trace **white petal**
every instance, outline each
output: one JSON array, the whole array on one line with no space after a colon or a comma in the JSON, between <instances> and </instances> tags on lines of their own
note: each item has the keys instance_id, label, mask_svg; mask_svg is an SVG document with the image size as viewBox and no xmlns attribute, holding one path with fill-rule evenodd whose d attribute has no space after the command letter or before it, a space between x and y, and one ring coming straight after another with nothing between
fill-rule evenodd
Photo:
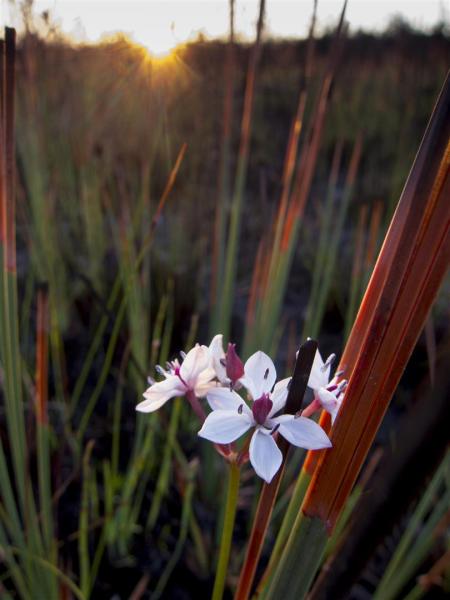
<instances>
[{"instance_id":1,"label":"white petal","mask_svg":"<svg viewBox=\"0 0 450 600\"><path fill-rule=\"evenodd\" d=\"M338 401L335 394L327 389L322 387L317 392L318 397L321 404L324 410L325 410L331 414L333 410L337 407Z\"/></svg>"},{"instance_id":2,"label":"white petal","mask_svg":"<svg viewBox=\"0 0 450 600\"><path fill-rule=\"evenodd\" d=\"M186 389L178 377L174 376L171 376L160 382L158 382L149 387L143 395L145 400L140 403L136 406L136 410L140 412L152 412L158 409L172 397L183 395L185 393Z\"/></svg>"},{"instance_id":3,"label":"white petal","mask_svg":"<svg viewBox=\"0 0 450 600\"><path fill-rule=\"evenodd\" d=\"M229 381L226 375L226 369L222 363L225 358L225 353L223 349L223 334L217 334L212 340L209 346L209 351L210 351L212 367L213 367L220 382L223 383Z\"/></svg>"},{"instance_id":4,"label":"white petal","mask_svg":"<svg viewBox=\"0 0 450 600\"><path fill-rule=\"evenodd\" d=\"M307 386L314 390L324 387L328 384L331 366L330 363L324 370L324 362L320 354L319 350L317 350L314 359L313 364Z\"/></svg>"},{"instance_id":5,"label":"white petal","mask_svg":"<svg viewBox=\"0 0 450 600\"><path fill-rule=\"evenodd\" d=\"M246 362L244 366L245 375L241 379L241 383L248 389L254 401L258 399L265 393L269 393L272 389L276 380L276 372L274 364L270 357L262 351L258 351L251 356Z\"/></svg>"},{"instance_id":6,"label":"white petal","mask_svg":"<svg viewBox=\"0 0 450 600\"><path fill-rule=\"evenodd\" d=\"M236 411L220 410L216 410L209 414L204 422L202 427L198 434L199 436L216 443L224 444L233 442L245 433L252 426L252 422L247 414L240 414Z\"/></svg>"},{"instance_id":7,"label":"white petal","mask_svg":"<svg viewBox=\"0 0 450 600\"><path fill-rule=\"evenodd\" d=\"M239 409L252 417L252 412L240 395L228 388L218 387L217 388L210 390L207 396L207 400L212 410L219 410L238 411Z\"/></svg>"},{"instance_id":8,"label":"white petal","mask_svg":"<svg viewBox=\"0 0 450 600\"><path fill-rule=\"evenodd\" d=\"M272 409L269 414L269 418L277 414L280 410L284 408L287 398L289 390L288 386L290 381L291 381L291 377L279 381L275 386L273 392L271 395L271 399L273 403Z\"/></svg>"},{"instance_id":9,"label":"white petal","mask_svg":"<svg viewBox=\"0 0 450 600\"><path fill-rule=\"evenodd\" d=\"M338 403L336 407L330 411L332 425L333 425L338 414L340 408L340 404Z\"/></svg>"},{"instance_id":10,"label":"white petal","mask_svg":"<svg viewBox=\"0 0 450 600\"><path fill-rule=\"evenodd\" d=\"M199 374L195 382L194 387L195 395L200 398L206 396L208 391L216 386L217 382L213 381L216 375L214 369L210 368L207 368Z\"/></svg>"},{"instance_id":11,"label":"white petal","mask_svg":"<svg viewBox=\"0 0 450 600\"><path fill-rule=\"evenodd\" d=\"M256 473L269 484L280 467L282 462L282 454L275 441L271 435L260 429L256 429L251 439L249 450L250 461Z\"/></svg>"},{"instance_id":12,"label":"white petal","mask_svg":"<svg viewBox=\"0 0 450 600\"><path fill-rule=\"evenodd\" d=\"M293 415L283 415L270 420L280 424L279 433L293 445L310 450L314 450L318 449L331 447L331 443L325 431L316 423L311 419L300 417L295 418Z\"/></svg>"},{"instance_id":13,"label":"white petal","mask_svg":"<svg viewBox=\"0 0 450 600\"><path fill-rule=\"evenodd\" d=\"M180 374L184 381L190 386L194 387L197 378L201 372L209 368L210 364L210 355L208 347L197 345L188 352L180 368Z\"/></svg>"}]
</instances>

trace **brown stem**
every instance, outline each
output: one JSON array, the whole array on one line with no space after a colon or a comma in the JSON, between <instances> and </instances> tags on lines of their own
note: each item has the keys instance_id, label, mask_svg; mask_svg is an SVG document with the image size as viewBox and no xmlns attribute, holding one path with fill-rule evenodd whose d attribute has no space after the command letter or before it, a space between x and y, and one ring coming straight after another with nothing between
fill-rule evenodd
<instances>
[{"instance_id":1,"label":"brown stem","mask_svg":"<svg viewBox=\"0 0 450 600\"><path fill-rule=\"evenodd\" d=\"M195 394L194 390L188 390L185 395L189 402L192 408L203 425L206 418L206 414L199 400Z\"/></svg>"}]
</instances>

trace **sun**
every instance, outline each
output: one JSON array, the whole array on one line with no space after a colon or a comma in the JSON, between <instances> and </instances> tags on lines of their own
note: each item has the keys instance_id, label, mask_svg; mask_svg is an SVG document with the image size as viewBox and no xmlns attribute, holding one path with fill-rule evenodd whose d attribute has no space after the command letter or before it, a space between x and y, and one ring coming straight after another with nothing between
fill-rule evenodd
<instances>
[{"instance_id":1,"label":"sun","mask_svg":"<svg viewBox=\"0 0 450 600\"><path fill-rule=\"evenodd\" d=\"M179 43L174 34L174 26L172 22L171 27L159 27L141 31L135 30L134 35L135 41L146 48L151 56L158 59L163 59L170 56Z\"/></svg>"}]
</instances>

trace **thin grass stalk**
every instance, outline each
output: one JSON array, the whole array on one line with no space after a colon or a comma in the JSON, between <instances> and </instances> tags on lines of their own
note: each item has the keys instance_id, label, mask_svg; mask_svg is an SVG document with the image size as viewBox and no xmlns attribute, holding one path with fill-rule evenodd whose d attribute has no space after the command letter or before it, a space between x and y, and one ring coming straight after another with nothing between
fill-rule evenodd
<instances>
[{"instance_id":1,"label":"thin grass stalk","mask_svg":"<svg viewBox=\"0 0 450 600\"><path fill-rule=\"evenodd\" d=\"M111 451L111 471L114 479L116 479L119 474L119 465L121 429L122 403L123 399L124 377L125 366L128 361L129 353L129 345L125 349L121 364L119 371L119 384L117 387L113 407Z\"/></svg>"},{"instance_id":2,"label":"thin grass stalk","mask_svg":"<svg viewBox=\"0 0 450 600\"><path fill-rule=\"evenodd\" d=\"M5 246L7 238L7 210L5 157L6 153L4 133L5 111L5 41L0 39L0 106L1 110L0 127L1 143L0 166L0 256L1 260L0 277L0 316L4 335L0 337L0 357L5 375L5 403L8 404L8 395L10 383L6 369L6 365L8 349L6 336L8 321L6 317L6 306L4 296L7 284L7 271L6 267L7 253ZM18 532L22 530L18 511L15 500L2 443L0 442L0 484L2 488L2 498L13 522L14 530Z\"/></svg>"},{"instance_id":3,"label":"thin grass stalk","mask_svg":"<svg viewBox=\"0 0 450 600\"><path fill-rule=\"evenodd\" d=\"M347 339L355 316L363 264L364 237L366 226L368 210L367 205L363 205L359 211L355 237L350 285L349 297L345 320L344 339Z\"/></svg>"},{"instance_id":4,"label":"thin grass stalk","mask_svg":"<svg viewBox=\"0 0 450 600\"><path fill-rule=\"evenodd\" d=\"M328 452L321 452L303 505L273 578L267 597L301 598L305 595L319 565L327 539L334 527L346 501L410 355L447 269L450 256L449 217L447 200L450 194L450 78L448 76L434 111L398 206L394 219L361 306L359 315L370 308L370 314L364 317L358 316L347 346L347 357L355 361L342 409L331 434L333 448ZM292 573L292 562L300 550L300 543L314 548L314 560L307 565L301 564L301 576L294 582L287 575ZM373 287L382 273L383 277L381 289ZM391 251L392 255L387 259L384 254ZM399 237L391 241L393 232ZM365 329L360 329L361 322L365 322Z\"/></svg>"},{"instance_id":5,"label":"thin grass stalk","mask_svg":"<svg viewBox=\"0 0 450 600\"><path fill-rule=\"evenodd\" d=\"M137 392L143 387L142 374L147 363L147 344L149 324L148 320L149 308L146 304L145 292L142 286L140 269L132 269L136 261L136 255L132 230L130 223L130 216L127 210L126 203L122 203L122 213L119 218L118 245L118 252L124 287L128 285L127 304L127 316L132 355L137 359L137 369L130 365L132 379L134 380Z\"/></svg>"},{"instance_id":6,"label":"thin grass stalk","mask_svg":"<svg viewBox=\"0 0 450 600\"><path fill-rule=\"evenodd\" d=\"M411 549L411 551L404 561L393 579L388 583L386 596L374 595L377 599L395 600L401 593L435 545L437 531L442 530L442 525L446 526L449 520L450 512L448 508L450 504L450 492L448 491L436 504L429 519L423 525L420 537Z\"/></svg>"},{"instance_id":7,"label":"thin grass stalk","mask_svg":"<svg viewBox=\"0 0 450 600\"><path fill-rule=\"evenodd\" d=\"M3 321L5 312L4 299L4 295L3 291L6 284L5 256L6 230L6 196L5 165L4 120L4 106L5 100L4 95L5 45L4 40L0 40L0 130L1 142L0 165L0 261L0 315ZM6 359L4 341L0 339L0 359L3 366Z\"/></svg>"},{"instance_id":8,"label":"thin grass stalk","mask_svg":"<svg viewBox=\"0 0 450 600\"><path fill-rule=\"evenodd\" d=\"M108 375L114 352L119 335L127 304L126 301L129 291L129 287L127 286L122 300L116 313L112 333L108 345L102 369L95 388L84 410L76 433L76 437L81 440L88 425L90 418ZM181 149L174 166L171 172L165 189L162 195L151 224L149 233L140 250L135 263L135 268L138 268L151 244L156 226L169 193L173 186L178 171L186 149L185 143ZM92 361L95 354L92 350L95 345L100 343L101 339L100 331L105 327L108 321L102 322L97 331L93 344L89 350L88 356ZM114 286L112 297L118 295L120 288L120 276L117 276ZM84 383L87 379L89 370L83 368L83 375ZM81 394L82 386L77 385L77 391Z\"/></svg>"},{"instance_id":9,"label":"thin grass stalk","mask_svg":"<svg viewBox=\"0 0 450 600\"><path fill-rule=\"evenodd\" d=\"M283 233L297 158L300 136L303 129L304 116L313 67L314 51L314 33L317 9L317 0L315 0L308 37L307 52L304 76L301 83L296 112L292 122L284 162L282 178L282 189L272 239L272 232L270 232L268 246L271 250L269 257L265 280L260 295L262 299L258 304L256 312L258 316L254 318L254 322L261 322L263 312L269 310L272 303L272 294L276 287L273 283L277 278L280 255L280 244ZM260 347L259 336L260 327L246 326L244 348L244 354L249 354L256 347ZM259 258L257 254L255 271L259 266ZM253 298L249 298L249 306ZM255 307L251 306L254 314Z\"/></svg>"},{"instance_id":10,"label":"thin grass stalk","mask_svg":"<svg viewBox=\"0 0 450 600\"><path fill-rule=\"evenodd\" d=\"M95 407L104 387L107 377L108 377L119 335L126 309L126 303L122 302L116 315L116 318L106 351L104 361L93 392L90 397L80 419L76 434L78 441L82 440L89 424L90 419Z\"/></svg>"},{"instance_id":11,"label":"thin grass stalk","mask_svg":"<svg viewBox=\"0 0 450 600\"><path fill-rule=\"evenodd\" d=\"M246 317L245 322L246 324L245 331L246 336L255 322L255 314L258 297L260 295L262 272L263 257L266 255L264 239L261 239L258 245L256 256L255 264L253 272L249 295L246 312Z\"/></svg>"},{"instance_id":12,"label":"thin grass stalk","mask_svg":"<svg viewBox=\"0 0 450 600\"><path fill-rule=\"evenodd\" d=\"M82 469L83 479L79 517L78 555L79 557L80 581L80 589L84 599L89 598L91 589L90 572L89 537L89 490L88 485L90 473L89 463L94 443L92 439L86 446L83 458L83 464Z\"/></svg>"},{"instance_id":13,"label":"thin grass stalk","mask_svg":"<svg viewBox=\"0 0 450 600\"><path fill-rule=\"evenodd\" d=\"M236 274L236 263L239 244L239 238L243 198L245 188L250 144L254 95L257 69L261 52L261 41L263 29L265 5L265 0L260 0L259 13L256 30L256 39L252 51L248 67L241 128L241 134L237 166L230 217L230 221L225 262L223 287L220 292L221 300L219 326L226 340L229 336L230 330L232 307Z\"/></svg>"},{"instance_id":14,"label":"thin grass stalk","mask_svg":"<svg viewBox=\"0 0 450 600\"><path fill-rule=\"evenodd\" d=\"M294 489L287 508L284 514L280 529L276 538L274 546L270 555L268 564L257 586L257 596L265 600L267 589L285 546L286 542L293 527L300 507L302 503L311 479L308 473L302 469L295 483Z\"/></svg>"},{"instance_id":15,"label":"thin grass stalk","mask_svg":"<svg viewBox=\"0 0 450 600\"><path fill-rule=\"evenodd\" d=\"M362 139L359 135L355 142L347 175L345 187L338 211L334 221L329 242L327 257L323 264L323 270L321 274L321 282L314 308L312 312L310 321L307 323L309 335L314 336L318 335L325 310L327 297L331 286L334 268L336 263L339 243L342 233L348 207L352 197L356 175L361 155L362 145Z\"/></svg>"},{"instance_id":16,"label":"thin grass stalk","mask_svg":"<svg viewBox=\"0 0 450 600\"><path fill-rule=\"evenodd\" d=\"M263 545L283 475L290 446L289 442L283 438L278 438L278 444L283 455L282 465L270 484L264 483L261 491L243 564L240 575L237 589L235 595L235 600L247 600L250 594L256 570L263 547ZM300 347L284 410L288 414L297 414L301 409L310 373L317 348L317 342L309 339Z\"/></svg>"},{"instance_id":17,"label":"thin grass stalk","mask_svg":"<svg viewBox=\"0 0 450 600\"><path fill-rule=\"evenodd\" d=\"M33 562L39 570L41 577L46 574L50 574L52 577L55 576L71 591L78 600L87 600L78 586L56 566L41 556L33 554L32 552L26 549L10 548L13 552L23 559ZM35 588L30 598L35 599L36 595L35 590L40 588ZM25 600L28 596L24 596ZM42 596L47 598L50 596Z\"/></svg>"},{"instance_id":18,"label":"thin grass stalk","mask_svg":"<svg viewBox=\"0 0 450 600\"><path fill-rule=\"evenodd\" d=\"M317 331L311 327L311 322L317 308L317 303L323 277L323 273L329 256L327 251L329 247L330 235L334 230L334 225L332 225L333 207L335 200L343 147L342 143L338 142L334 149L328 184L328 188L325 203L321 214L319 230L320 230L318 246L312 272L313 276L309 301L306 313L303 337L306 337L306 328L309 335L317 335Z\"/></svg>"},{"instance_id":19,"label":"thin grass stalk","mask_svg":"<svg viewBox=\"0 0 450 600\"><path fill-rule=\"evenodd\" d=\"M119 543L122 552L126 551L127 538L133 534L139 515L151 472L154 441L155 421L151 421L145 428L141 428L143 435L141 441L135 443L133 457L128 466L125 480L122 485L120 508L117 515L118 530L122 531ZM158 478L157 491L149 513L149 519L156 521L164 494L166 493L170 478L170 464L171 454L175 447L179 415L177 415L176 424L174 424L167 456L163 462ZM159 363L164 364L168 358L173 329L173 311L171 301L168 311L160 348ZM191 343L196 329L196 319L193 317L188 342ZM171 296L171 287L167 294Z\"/></svg>"},{"instance_id":20,"label":"thin grass stalk","mask_svg":"<svg viewBox=\"0 0 450 600\"><path fill-rule=\"evenodd\" d=\"M383 450L380 448L373 453L358 482L355 486L336 524L333 534L329 539L325 551L325 557L326 559L337 552L344 535L345 531L356 506L359 506L360 499L368 484L383 455ZM317 578L316 582L320 581Z\"/></svg>"},{"instance_id":21,"label":"thin grass stalk","mask_svg":"<svg viewBox=\"0 0 450 600\"><path fill-rule=\"evenodd\" d=\"M445 581L446 577L450 572L450 547L433 566L427 573L419 577L418 583L413 588L405 597L404 600L419 600L422 598L438 583L442 584L444 591L448 591L448 586Z\"/></svg>"},{"instance_id":22,"label":"thin grass stalk","mask_svg":"<svg viewBox=\"0 0 450 600\"><path fill-rule=\"evenodd\" d=\"M174 550L164 570L159 579L154 592L151 596L151 600L158 600L162 595L173 571L181 557L183 548L186 541L189 530L189 525L193 511L192 507L195 488L195 477L197 469L197 463L189 465L189 469L185 475L187 479L186 486L183 497L182 511L178 539Z\"/></svg>"},{"instance_id":23,"label":"thin grass stalk","mask_svg":"<svg viewBox=\"0 0 450 600\"><path fill-rule=\"evenodd\" d=\"M344 19L346 10L347 0L344 0L339 22L336 31L334 41L327 71L322 86L312 122L312 129L307 146L307 150L302 153L290 201L291 207L291 217L287 222L291 222L296 215L300 215L303 211L310 188L320 146L326 113L331 94L332 85L335 75L340 55ZM285 233L285 239L289 232L289 228Z\"/></svg>"},{"instance_id":24,"label":"thin grass stalk","mask_svg":"<svg viewBox=\"0 0 450 600\"><path fill-rule=\"evenodd\" d=\"M2 355L5 373L5 399L7 410L7 422L16 482L22 507L26 515L25 485L26 459L25 423L23 413L18 326L17 295L16 245L15 224L15 172L14 117L15 59L15 29L5 28L5 45L2 90L2 106L3 110L1 132L1 193L3 197L1 203L2 208L3 272L3 328L2 340L4 345Z\"/></svg>"},{"instance_id":25,"label":"thin grass stalk","mask_svg":"<svg viewBox=\"0 0 450 600\"><path fill-rule=\"evenodd\" d=\"M364 269L363 276L361 279L361 296L368 283L375 263L377 251L379 250L381 223L383 212L383 205L379 200L375 205L372 211L370 222L365 259L364 260Z\"/></svg>"},{"instance_id":26,"label":"thin grass stalk","mask_svg":"<svg viewBox=\"0 0 450 600\"><path fill-rule=\"evenodd\" d=\"M281 237L278 263L274 272L275 276L271 281L271 287L264 306L261 312L261 321L264 325L264 335L260 342L260 347L264 349L270 347L273 331L279 322L279 316L283 297L291 264L294 256L301 221L307 198L309 194L323 134L325 119L331 95L332 83L334 79L340 54L341 40L345 11L347 2L345 0L336 31L330 58L328 66L313 116L311 132L301 155L291 194Z\"/></svg>"},{"instance_id":27,"label":"thin grass stalk","mask_svg":"<svg viewBox=\"0 0 450 600\"><path fill-rule=\"evenodd\" d=\"M50 447L50 432L48 420L48 345L49 323L48 291L44 286L38 290L37 301L37 331L36 354L36 391L35 395L36 427L37 440L36 444L38 473L39 503L43 534L47 555L56 562L57 558L55 553L56 547L54 536L52 495L51 482ZM56 579L53 583L53 593L56 594Z\"/></svg>"},{"instance_id":28,"label":"thin grass stalk","mask_svg":"<svg viewBox=\"0 0 450 600\"><path fill-rule=\"evenodd\" d=\"M228 475L228 483L225 507L224 508L224 518L217 566L212 596L212 600L222 600L225 587L229 558L231 549L233 532L237 506L240 476L240 467L233 462L226 465L229 470Z\"/></svg>"},{"instance_id":29,"label":"thin grass stalk","mask_svg":"<svg viewBox=\"0 0 450 600\"><path fill-rule=\"evenodd\" d=\"M17 529L11 529L11 540L18 542L19 548L23 553L23 530L25 530L26 543L33 553L40 554L42 550L42 538L38 523L35 503L27 477L27 448L23 407L20 346L19 345L19 312L17 292L15 201L15 141L14 137L15 115L14 105L15 93L15 29L6 28L1 57L1 95L0 144L0 207L2 211L1 223L2 229L1 237L2 257L1 322L2 335L0 339L1 353L4 369L4 393L9 446L17 495L17 507L2 446L0 458L4 472L1 483L3 500L10 505L15 525L18 519L24 522ZM51 585L46 575L42 576L35 562L29 560L28 555L21 553L25 557L23 566L30 582L49 594Z\"/></svg>"},{"instance_id":30,"label":"thin grass stalk","mask_svg":"<svg viewBox=\"0 0 450 600\"><path fill-rule=\"evenodd\" d=\"M220 304L219 289L219 283L222 279L224 270L225 246L224 247L226 216L226 209L230 194L230 171L233 113L235 81L235 62L234 17L235 0L229 0L229 39L226 52L224 75L225 84L222 129L221 154L219 170L218 190L214 230L214 238L212 262L211 293L211 302L213 318L211 320L211 335L220 329L218 321Z\"/></svg>"},{"instance_id":31,"label":"thin grass stalk","mask_svg":"<svg viewBox=\"0 0 450 600\"><path fill-rule=\"evenodd\" d=\"M172 405L171 415L163 454L161 467L158 478L156 483L156 487L149 512L146 527L151 530L155 524L159 514L161 505L168 488L170 478L173 443L176 435L182 406L182 399L177 397Z\"/></svg>"},{"instance_id":32,"label":"thin grass stalk","mask_svg":"<svg viewBox=\"0 0 450 600\"><path fill-rule=\"evenodd\" d=\"M14 584L17 591L23 600L31 599L31 594L27 586L27 582L25 578L27 577L27 571L21 568L15 559L14 554L10 546L7 532L3 526L3 522L6 522L9 517L10 516L0 508L0 544L3 554L3 561L7 569L6 573L11 579ZM26 547L21 544L21 548L23 549Z\"/></svg>"},{"instance_id":33,"label":"thin grass stalk","mask_svg":"<svg viewBox=\"0 0 450 600\"><path fill-rule=\"evenodd\" d=\"M416 545L425 541L432 542L431 540L427 540L426 529L432 530L434 524L440 520L448 507L450 496L450 490L446 490L438 504L437 499L441 487L445 481L445 477L448 475L450 466L450 452L447 452L413 513L377 588L374 598L375 600L395 598L408 581L412 574L410 566L413 557L413 565L424 557L416 549ZM424 523L431 509L431 513L428 524ZM420 531L420 539L415 539L419 531Z\"/></svg>"},{"instance_id":34,"label":"thin grass stalk","mask_svg":"<svg viewBox=\"0 0 450 600\"><path fill-rule=\"evenodd\" d=\"M71 413L76 408L87 381L92 364L100 346L104 333L109 322L110 315L119 297L121 288L121 276L119 273L115 279L111 293L107 304L108 314L103 316L100 320L81 371L74 388L71 399ZM168 178L165 188L160 198L158 205L151 222L147 236L142 245L134 267L138 268L152 244L155 230L158 224L163 210L174 184L186 151L187 145L183 144Z\"/></svg>"}]
</instances>

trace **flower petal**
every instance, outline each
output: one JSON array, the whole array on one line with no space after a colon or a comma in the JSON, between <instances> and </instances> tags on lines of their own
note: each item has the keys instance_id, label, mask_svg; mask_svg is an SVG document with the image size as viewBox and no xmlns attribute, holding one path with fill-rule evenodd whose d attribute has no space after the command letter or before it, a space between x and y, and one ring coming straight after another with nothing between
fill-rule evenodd
<instances>
[{"instance_id":1,"label":"flower petal","mask_svg":"<svg viewBox=\"0 0 450 600\"><path fill-rule=\"evenodd\" d=\"M226 369L224 365L221 361L225 360L225 353L223 349L223 335L218 333L212 340L209 346L210 353L212 366L214 369L218 379L221 383L225 383L229 381L226 375Z\"/></svg>"},{"instance_id":2,"label":"flower petal","mask_svg":"<svg viewBox=\"0 0 450 600\"><path fill-rule=\"evenodd\" d=\"M324 362L318 349L315 356L309 379L307 384L311 389L316 390L327 385L329 381L330 370L331 368L331 363L324 368Z\"/></svg>"},{"instance_id":3,"label":"flower petal","mask_svg":"<svg viewBox=\"0 0 450 600\"><path fill-rule=\"evenodd\" d=\"M207 395L207 400L212 410L223 410L236 411L240 410L244 413L245 412L248 416L252 417L252 412L240 395L228 388L218 387L209 391Z\"/></svg>"},{"instance_id":4,"label":"flower petal","mask_svg":"<svg viewBox=\"0 0 450 600\"><path fill-rule=\"evenodd\" d=\"M140 412L152 412L158 409L172 397L183 395L185 393L186 389L178 377L174 376L171 376L160 382L158 382L149 387L143 395L145 399L136 406L136 410Z\"/></svg>"},{"instance_id":5,"label":"flower petal","mask_svg":"<svg viewBox=\"0 0 450 600\"><path fill-rule=\"evenodd\" d=\"M248 415L244 413L240 414L236 411L222 410L215 410L207 416L200 431L198 433L199 436L216 443L223 444L230 443L234 441L244 434L253 425Z\"/></svg>"},{"instance_id":6,"label":"flower petal","mask_svg":"<svg viewBox=\"0 0 450 600\"><path fill-rule=\"evenodd\" d=\"M216 381L213 381L216 375L215 371L211 368L207 368L199 374L196 380L194 387L194 391L196 396L200 398L206 396L207 392L211 389L218 385Z\"/></svg>"},{"instance_id":7,"label":"flower petal","mask_svg":"<svg viewBox=\"0 0 450 600\"><path fill-rule=\"evenodd\" d=\"M271 410L268 416L269 418L277 414L285 405L287 398L289 390L289 384L292 378L290 377L280 381L276 383L273 393L271 394L271 398L273 405Z\"/></svg>"},{"instance_id":8,"label":"flower petal","mask_svg":"<svg viewBox=\"0 0 450 600\"><path fill-rule=\"evenodd\" d=\"M210 365L210 353L208 347L198 345L198 344L188 352L180 368L180 372L181 376L188 386L194 387L197 378L201 372L207 369Z\"/></svg>"},{"instance_id":9,"label":"flower petal","mask_svg":"<svg viewBox=\"0 0 450 600\"><path fill-rule=\"evenodd\" d=\"M263 429L256 429L251 439L249 450L250 461L256 473L269 484L280 467L282 462L282 454L275 441L268 431L266 434Z\"/></svg>"},{"instance_id":10,"label":"flower petal","mask_svg":"<svg viewBox=\"0 0 450 600\"><path fill-rule=\"evenodd\" d=\"M335 409L338 404L338 400L335 394L327 389L322 387L317 391L317 395L324 410L330 413Z\"/></svg>"},{"instance_id":11,"label":"flower petal","mask_svg":"<svg viewBox=\"0 0 450 600\"><path fill-rule=\"evenodd\" d=\"M254 401L258 399L265 393L270 393L276 380L276 370L273 362L269 356L262 351L258 351L251 356L246 362L244 366L245 376L239 381L248 389Z\"/></svg>"},{"instance_id":12,"label":"flower petal","mask_svg":"<svg viewBox=\"0 0 450 600\"><path fill-rule=\"evenodd\" d=\"M271 420L279 425L279 433L293 445L310 450L314 450L323 448L327 448L332 446L331 442L323 429L316 423L312 420L304 417L295 417L292 415L282 415Z\"/></svg>"},{"instance_id":13,"label":"flower petal","mask_svg":"<svg viewBox=\"0 0 450 600\"><path fill-rule=\"evenodd\" d=\"M330 414L332 418L332 425L334 423L342 402L343 396L339 399L335 393L331 392L325 388L321 388L317 391L317 395L322 408Z\"/></svg>"}]
</instances>

